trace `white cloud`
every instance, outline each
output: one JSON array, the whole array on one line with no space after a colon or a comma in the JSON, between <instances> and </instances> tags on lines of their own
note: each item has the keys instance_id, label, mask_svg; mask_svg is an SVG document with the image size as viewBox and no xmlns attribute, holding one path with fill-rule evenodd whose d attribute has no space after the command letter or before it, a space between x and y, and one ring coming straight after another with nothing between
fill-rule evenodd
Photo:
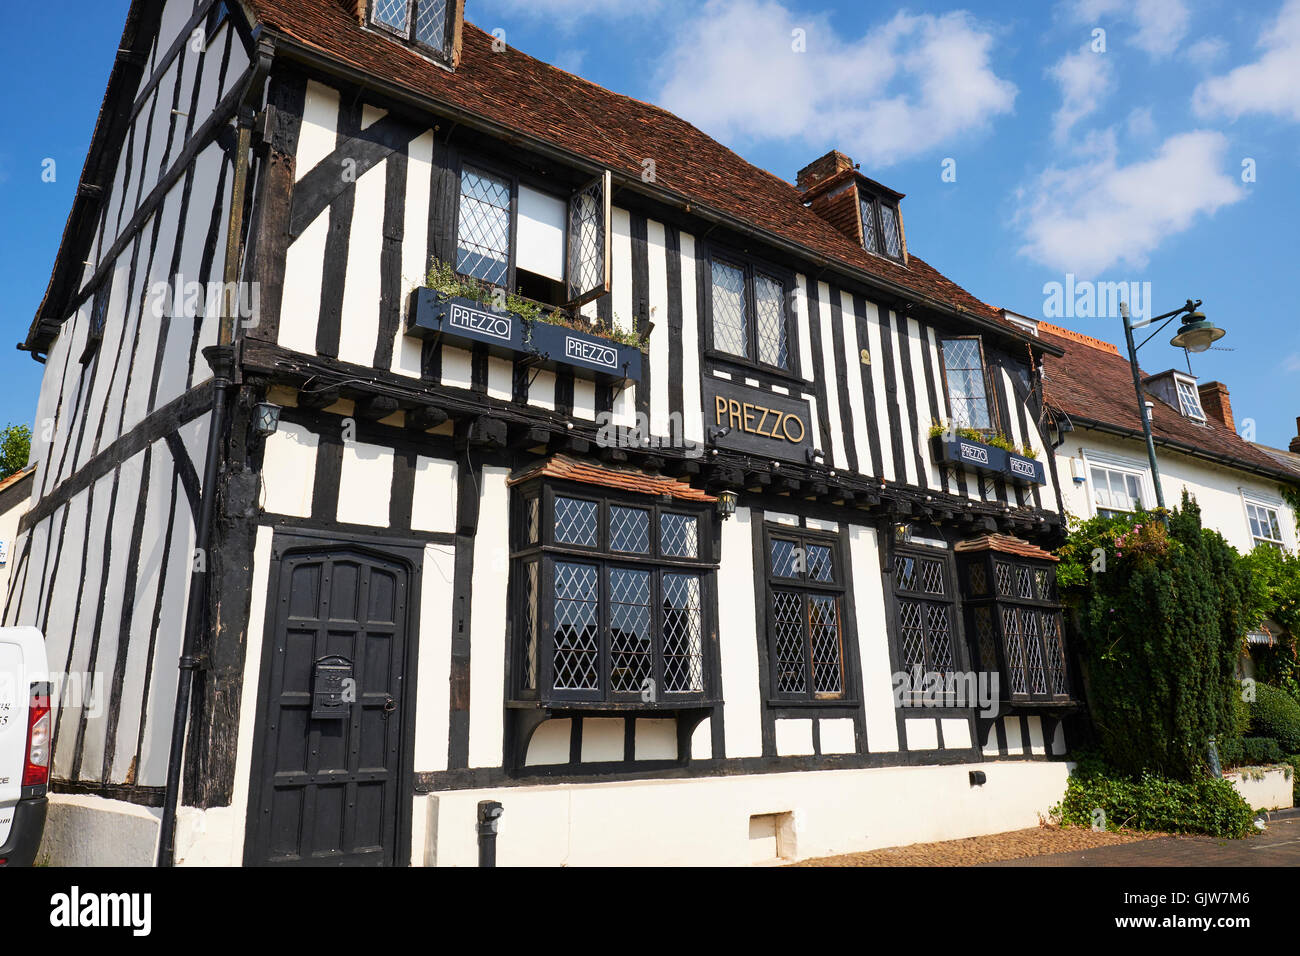
<instances>
[{"instance_id":1,"label":"white cloud","mask_svg":"<svg viewBox=\"0 0 1300 956\"><path fill-rule=\"evenodd\" d=\"M1096 111L1115 86L1110 58L1105 54L1093 52L1087 45L1079 50L1064 57L1046 72L1061 88L1062 104L1053 117L1053 136L1059 142L1064 142L1076 123Z\"/></svg>"},{"instance_id":2,"label":"white cloud","mask_svg":"<svg viewBox=\"0 0 1300 956\"><path fill-rule=\"evenodd\" d=\"M1262 113L1300 122L1300 0L1286 0L1276 19L1261 34L1258 44L1263 54L1254 62L1237 67L1226 74L1207 79L1198 85L1193 96L1194 107L1201 116L1225 116L1235 119L1246 113Z\"/></svg>"},{"instance_id":3,"label":"white cloud","mask_svg":"<svg viewBox=\"0 0 1300 956\"><path fill-rule=\"evenodd\" d=\"M1184 62L1193 67L1199 66L1203 67L1225 55L1228 49L1226 41L1220 37L1206 37L1188 46L1185 52Z\"/></svg>"},{"instance_id":4,"label":"white cloud","mask_svg":"<svg viewBox=\"0 0 1300 956\"><path fill-rule=\"evenodd\" d=\"M963 11L936 16L901 13L856 39L837 36L824 16L796 15L775 0L711 0L675 31L676 45L667 53L652 99L718 137L732 142L798 138L819 145L809 149L810 159L822 145L836 145L871 167L886 166L985 128L992 118L1012 111L1017 89L995 74L989 60L994 36ZM798 36L806 38L806 52L795 52Z\"/></svg>"},{"instance_id":5,"label":"white cloud","mask_svg":"<svg viewBox=\"0 0 1300 956\"><path fill-rule=\"evenodd\" d=\"M1106 134L1105 147L1094 160L1068 168L1050 168L1017 194L1016 222L1026 239L1019 252L1051 268L1091 278L1120 263L1142 269L1160 242L1191 227L1198 217L1207 216L1245 196L1240 184L1224 170L1228 139L1218 132L1199 130L1168 137L1152 157L1126 166L1118 164L1114 133Z\"/></svg>"},{"instance_id":6,"label":"white cloud","mask_svg":"<svg viewBox=\"0 0 1300 956\"><path fill-rule=\"evenodd\" d=\"M1185 0L1073 0L1069 5L1072 17L1078 23L1106 26L1098 21L1105 17L1113 17L1132 25L1136 30L1129 38L1133 44L1154 57L1164 57L1172 53L1187 34L1190 14Z\"/></svg>"},{"instance_id":7,"label":"white cloud","mask_svg":"<svg viewBox=\"0 0 1300 956\"><path fill-rule=\"evenodd\" d=\"M1293 353L1283 360L1283 367L1285 371L1289 373L1294 372L1300 372L1300 353Z\"/></svg>"},{"instance_id":8,"label":"white cloud","mask_svg":"<svg viewBox=\"0 0 1300 956\"><path fill-rule=\"evenodd\" d=\"M1148 139L1155 135L1156 129L1152 109L1148 107L1141 107L1131 110L1126 120L1126 127L1129 137L1133 139Z\"/></svg>"}]
</instances>

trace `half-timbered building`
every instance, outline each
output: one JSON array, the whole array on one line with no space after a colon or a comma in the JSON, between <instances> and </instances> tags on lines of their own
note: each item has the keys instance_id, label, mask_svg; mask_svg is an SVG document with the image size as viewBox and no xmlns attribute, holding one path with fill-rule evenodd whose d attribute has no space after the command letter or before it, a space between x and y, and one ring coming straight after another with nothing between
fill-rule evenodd
<instances>
[{"instance_id":1,"label":"half-timbered building","mask_svg":"<svg viewBox=\"0 0 1300 956\"><path fill-rule=\"evenodd\" d=\"M54 842L71 859L151 861L165 820L162 854L187 863L474 864L478 803L499 801L502 863L723 862L799 857L1029 826L1062 794L1072 688L1048 550L1062 530L1060 482L1042 425L1040 362L1061 348L1013 324L920 259L902 225L906 199L833 152L801 169L795 185L754 167L677 117L534 60L466 22L456 0L134 0L50 287L24 346L47 367L37 415L36 486L15 547L4 623L40 626L62 675L55 753Z\"/></svg>"}]
</instances>

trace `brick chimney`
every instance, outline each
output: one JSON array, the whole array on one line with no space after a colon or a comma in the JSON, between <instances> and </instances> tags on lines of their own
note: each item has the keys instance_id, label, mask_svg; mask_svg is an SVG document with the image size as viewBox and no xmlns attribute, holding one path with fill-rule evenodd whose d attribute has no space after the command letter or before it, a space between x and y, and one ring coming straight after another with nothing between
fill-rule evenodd
<instances>
[{"instance_id":1,"label":"brick chimney","mask_svg":"<svg viewBox=\"0 0 1300 956\"><path fill-rule=\"evenodd\" d=\"M1198 389L1202 407L1208 419L1224 426L1229 430L1235 432L1235 424L1229 398L1228 388L1223 384L1216 381L1199 385Z\"/></svg>"},{"instance_id":2,"label":"brick chimney","mask_svg":"<svg viewBox=\"0 0 1300 956\"><path fill-rule=\"evenodd\" d=\"M857 169L851 158L837 150L831 152L798 171L796 183L814 213L859 245L863 243L862 219L858 188L858 178L852 171Z\"/></svg>"},{"instance_id":3,"label":"brick chimney","mask_svg":"<svg viewBox=\"0 0 1300 956\"><path fill-rule=\"evenodd\" d=\"M798 172L796 183L798 189L802 192L806 192L814 186L847 169L854 169L855 165L851 158L839 151L833 150L822 157L809 164Z\"/></svg>"},{"instance_id":4,"label":"brick chimney","mask_svg":"<svg viewBox=\"0 0 1300 956\"><path fill-rule=\"evenodd\" d=\"M1294 453L1300 454L1300 417L1297 417L1297 437L1292 438L1289 445L1289 450Z\"/></svg>"}]
</instances>

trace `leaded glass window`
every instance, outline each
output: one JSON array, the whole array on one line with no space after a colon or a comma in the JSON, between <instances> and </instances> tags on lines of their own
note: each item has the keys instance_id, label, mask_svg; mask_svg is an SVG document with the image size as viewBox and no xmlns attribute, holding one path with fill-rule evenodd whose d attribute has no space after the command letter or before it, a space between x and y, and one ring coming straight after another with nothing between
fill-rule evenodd
<instances>
[{"instance_id":1,"label":"leaded glass window","mask_svg":"<svg viewBox=\"0 0 1300 956\"><path fill-rule=\"evenodd\" d=\"M475 167L467 165L462 168L457 233L457 271L463 275L471 276L502 287L508 283L511 245L511 182Z\"/></svg>"},{"instance_id":2,"label":"leaded glass window","mask_svg":"<svg viewBox=\"0 0 1300 956\"><path fill-rule=\"evenodd\" d=\"M712 511L705 505L661 502L649 496L594 494L584 490L567 491L536 479L519 489L516 510L511 590L515 597L517 690L525 697L560 703L638 702L650 709L697 702L708 692L709 674L707 635L712 613L713 565L701 557L712 553Z\"/></svg>"},{"instance_id":3,"label":"leaded glass window","mask_svg":"<svg viewBox=\"0 0 1300 956\"><path fill-rule=\"evenodd\" d=\"M448 41L450 0L371 0L371 23L385 31L441 54L445 54Z\"/></svg>"},{"instance_id":4,"label":"leaded glass window","mask_svg":"<svg viewBox=\"0 0 1300 956\"><path fill-rule=\"evenodd\" d=\"M845 655L842 619L843 588L834 540L775 529L767 537L769 661L771 696L786 700L835 700L845 697Z\"/></svg>"},{"instance_id":5,"label":"leaded glass window","mask_svg":"<svg viewBox=\"0 0 1300 956\"><path fill-rule=\"evenodd\" d=\"M902 259L902 243L901 228L897 207L872 195L863 195L860 201L860 207L863 230L863 245L869 251L896 259Z\"/></svg>"},{"instance_id":6,"label":"leaded glass window","mask_svg":"<svg viewBox=\"0 0 1300 956\"><path fill-rule=\"evenodd\" d=\"M995 418L985 370L980 340L976 338L952 338L942 340L945 380L951 423L958 428L969 428L981 431L996 431Z\"/></svg>"},{"instance_id":7,"label":"leaded glass window","mask_svg":"<svg viewBox=\"0 0 1300 956\"><path fill-rule=\"evenodd\" d=\"M786 283L751 264L739 264L714 257L711 267L712 348L717 351L781 370L791 369L790 331Z\"/></svg>"},{"instance_id":8,"label":"leaded glass window","mask_svg":"<svg viewBox=\"0 0 1300 956\"><path fill-rule=\"evenodd\" d=\"M954 599L949 581L948 554L898 549L894 555L894 585L897 613L897 629L900 669L907 673L913 693L919 695L935 674L944 687L956 667L953 639Z\"/></svg>"}]
</instances>

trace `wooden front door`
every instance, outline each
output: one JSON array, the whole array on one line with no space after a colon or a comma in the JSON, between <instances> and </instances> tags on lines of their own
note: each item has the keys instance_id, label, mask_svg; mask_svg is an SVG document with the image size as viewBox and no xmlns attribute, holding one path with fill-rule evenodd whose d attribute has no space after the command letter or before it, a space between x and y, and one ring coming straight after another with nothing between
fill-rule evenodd
<instances>
[{"instance_id":1,"label":"wooden front door","mask_svg":"<svg viewBox=\"0 0 1300 956\"><path fill-rule=\"evenodd\" d=\"M405 722L406 658L409 574L405 563L354 545L333 544L286 551L273 574L262 681L262 709L255 755L245 862L256 865L392 865L398 861L399 815L406 811L403 766Z\"/></svg>"}]
</instances>

